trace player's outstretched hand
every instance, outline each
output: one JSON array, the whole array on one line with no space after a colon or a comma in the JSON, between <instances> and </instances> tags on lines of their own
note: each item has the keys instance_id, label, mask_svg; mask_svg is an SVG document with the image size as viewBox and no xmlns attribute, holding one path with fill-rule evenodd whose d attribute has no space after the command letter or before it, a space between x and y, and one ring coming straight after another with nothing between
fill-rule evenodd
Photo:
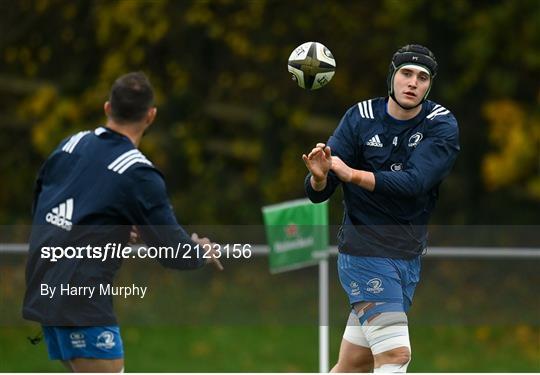
<instances>
[{"instance_id":1,"label":"player's outstretched hand","mask_svg":"<svg viewBox=\"0 0 540 375\"><path fill-rule=\"evenodd\" d=\"M130 230L130 237L128 243L131 244L135 244L139 242L140 238L140 233L138 229L135 225L133 225Z\"/></svg>"},{"instance_id":2,"label":"player's outstretched hand","mask_svg":"<svg viewBox=\"0 0 540 375\"><path fill-rule=\"evenodd\" d=\"M332 156L332 162L331 169L337 176L341 181L346 182L351 182L353 174L353 169L348 166L337 156Z\"/></svg>"},{"instance_id":3,"label":"player's outstretched hand","mask_svg":"<svg viewBox=\"0 0 540 375\"><path fill-rule=\"evenodd\" d=\"M306 166L311 173L316 182L321 182L326 180L329 171L332 165L331 149L323 143L317 143L316 147L312 149L308 155L304 154L303 153L302 158Z\"/></svg>"},{"instance_id":4,"label":"player's outstretched hand","mask_svg":"<svg viewBox=\"0 0 540 375\"><path fill-rule=\"evenodd\" d=\"M199 238L197 233L192 233L191 239L202 247L205 251L205 255L210 256L206 260L206 264L211 264L220 271L224 270L223 266L219 259L219 253L216 249L215 244L210 241L207 237ZM211 249L207 254L205 250Z\"/></svg>"}]
</instances>

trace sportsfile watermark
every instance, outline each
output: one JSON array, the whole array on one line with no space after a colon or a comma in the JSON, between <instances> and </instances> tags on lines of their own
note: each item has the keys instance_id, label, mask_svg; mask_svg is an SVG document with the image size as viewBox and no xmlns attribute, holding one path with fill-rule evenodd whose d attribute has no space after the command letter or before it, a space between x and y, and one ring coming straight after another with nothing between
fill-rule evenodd
<instances>
[{"instance_id":1,"label":"sportsfile watermark","mask_svg":"<svg viewBox=\"0 0 540 375\"><path fill-rule=\"evenodd\" d=\"M239 243L229 244L198 244L194 245L187 243L178 243L176 247L170 246L146 246L142 245L132 246L119 243L108 243L104 246L94 246L90 245L82 246L43 246L40 250L40 255L41 259L46 259L52 262L56 262L62 259L98 259L104 262L108 260L119 259L183 259L187 260L194 259L248 259L252 257L252 245Z\"/></svg>"},{"instance_id":2,"label":"sportsfile watermark","mask_svg":"<svg viewBox=\"0 0 540 375\"><path fill-rule=\"evenodd\" d=\"M202 225L185 227L187 234L198 233L200 237L219 244L224 271L219 274L210 259L196 261L197 249L193 247L180 248L179 255L189 259L151 259L159 256L159 246L170 247L176 252L180 243L189 241L177 239L170 227L149 228L141 226L141 239L136 243L130 243L130 226L73 226L69 232L54 228L50 235L51 224L39 226L0 226L0 268L3 279L0 283L1 308L0 326L21 325L21 304L29 284L37 301L58 311L68 311L67 319L49 313L57 325L73 325L73 317L87 308L85 302L107 305L114 298L115 312L124 324L135 326L164 325L183 327L221 324L234 326L279 325L295 327L299 325L318 325L319 283L320 268L308 262L305 269L274 274L270 269L273 255L296 262L305 260L303 245L309 245L307 228L319 232L328 231L329 243L328 263L330 295L342 299L342 303L330 303L330 314L336 325L344 324L348 303L347 293L339 282L338 242L349 228L341 226L306 226L292 222L274 228L277 239L272 250L266 227L262 225ZM529 330L524 326L538 327L540 320L539 289L540 225L476 226L431 226L427 252L421 256L420 282L415 292L412 311L415 315L414 325L463 326L518 326L521 336L535 342L539 331ZM380 296L389 291L390 285L386 279L373 275L360 280L349 280L345 285L351 294ZM389 235L380 237L381 246L396 244L394 237L405 230L412 235L422 227L392 227L376 226L373 230ZM28 284L23 276L29 259L39 265L34 281ZM41 259L41 247L49 247L48 259ZM198 257L203 257L209 248L200 246ZM88 259L59 259L65 254L65 258L80 256ZM216 306L222 306L219 317L216 321ZM77 320L81 324L92 324L91 321ZM497 290L497 298L493 298L493 287ZM65 252L53 249L57 246L64 248Z\"/></svg>"}]
</instances>

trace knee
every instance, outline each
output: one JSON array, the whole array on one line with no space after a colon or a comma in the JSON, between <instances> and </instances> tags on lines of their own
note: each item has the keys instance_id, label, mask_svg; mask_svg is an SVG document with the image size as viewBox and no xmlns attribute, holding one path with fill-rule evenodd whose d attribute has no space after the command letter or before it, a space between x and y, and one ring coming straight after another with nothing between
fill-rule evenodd
<instances>
[{"instance_id":1,"label":"knee","mask_svg":"<svg viewBox=\"0 0 540 375\"><path fill-rule=\"evenodd\" d=\"M406 373L409 364L411 359L410 349L406 347L401 347L384 352L375 355L374 373Z\"/></svg>"},{"instance_id":2,"label":"knee","mask_svg":"<svg viewBox=\"0 0 540 375\"><path fill-rule=\"evenodd\" d=\"M411 360L411 354L406 315L402 312L383 312L369 323L362 326L374 356L374 362L375 372L406 372L407 367Z\"/></svg>"}]
</instances>

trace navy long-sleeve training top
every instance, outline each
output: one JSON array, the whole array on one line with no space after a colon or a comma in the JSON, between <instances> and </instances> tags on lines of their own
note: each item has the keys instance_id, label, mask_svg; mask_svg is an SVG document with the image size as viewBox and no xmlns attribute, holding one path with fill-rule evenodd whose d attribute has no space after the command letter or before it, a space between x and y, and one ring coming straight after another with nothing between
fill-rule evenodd
<instances>
[{"instance_id":1,"label":"navy long-sleeve training top","mask_svg":"<svg viewBox=\"0 0 540 375\"><path fill-rule=\"evenodd\" d=\"M170 246L176 248L180 243L194 248L195 244L178 223L169 201L162 175L126 136L104 127L99 127L93 131L83 131L65 139L49 157L40 170L36 185L33 212L33 221L26 272L27 289L24 300L23 317L46 325L79 326L116 325L111 296L95 293L91 299L87 296L59 295L61 285L79 287L111 284L123 260L118 257L106 260L89 258L85 252L82 258L63 258L53 262L42 257L42 248L51 246L68 247L105 247L107 243L127 245L131 225L137 225L143 241L149 246ZM205 262L192 252L189 257L163 257L157 258L164 266L179 269L193 269L201 267ZM53 299L42 293L42 284L58 288Z\"/></svg>"},{"instance_id":2,"label":"navy long-sleeve training top","mask_svg":"<svg viewBox=\"0 0 540 375\"><path fill-rule=\"evenodd\" d=\"M318 192L311 187L309 173L305 180L306 195L315 203L327 200L339 184L343 187L345 208L343 224L338 236L338 247L341 252L354 255L408 259L418 255L427 247L427 224L438 197L438 188L443 179L448 175L457 157L460 147L457 121L449 110L431 101L424 102L419 114L413 118L405 121L395 119L387 113L387 98L377 98L361 102L348 109L328 142L333 155L339 156L351 168L373 172L375 177L375 188L372 193L352 183L342 183L334 173L330 171L325 189Z\"/></svg>"}]
</instances>

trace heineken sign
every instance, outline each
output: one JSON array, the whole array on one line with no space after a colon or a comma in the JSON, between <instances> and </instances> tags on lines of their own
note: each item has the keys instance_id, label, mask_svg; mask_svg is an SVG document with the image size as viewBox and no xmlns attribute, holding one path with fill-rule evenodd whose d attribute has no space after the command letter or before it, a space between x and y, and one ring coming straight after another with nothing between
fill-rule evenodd
<instances>
[{"instance_id":1,"label":"heineken sign","mask_svg":"<svg viewBox=\"0 0 540 375\"><path fill-rule=\"evenodd\" d=\"M269 259L271 272L275 273L303 267L317 263L320 259L327 256L328 244L328 208L327 203L315 204L306 199L301 199L263 207L263 213L267 238L270 251Z\"/></svg>"}]
</instances>

